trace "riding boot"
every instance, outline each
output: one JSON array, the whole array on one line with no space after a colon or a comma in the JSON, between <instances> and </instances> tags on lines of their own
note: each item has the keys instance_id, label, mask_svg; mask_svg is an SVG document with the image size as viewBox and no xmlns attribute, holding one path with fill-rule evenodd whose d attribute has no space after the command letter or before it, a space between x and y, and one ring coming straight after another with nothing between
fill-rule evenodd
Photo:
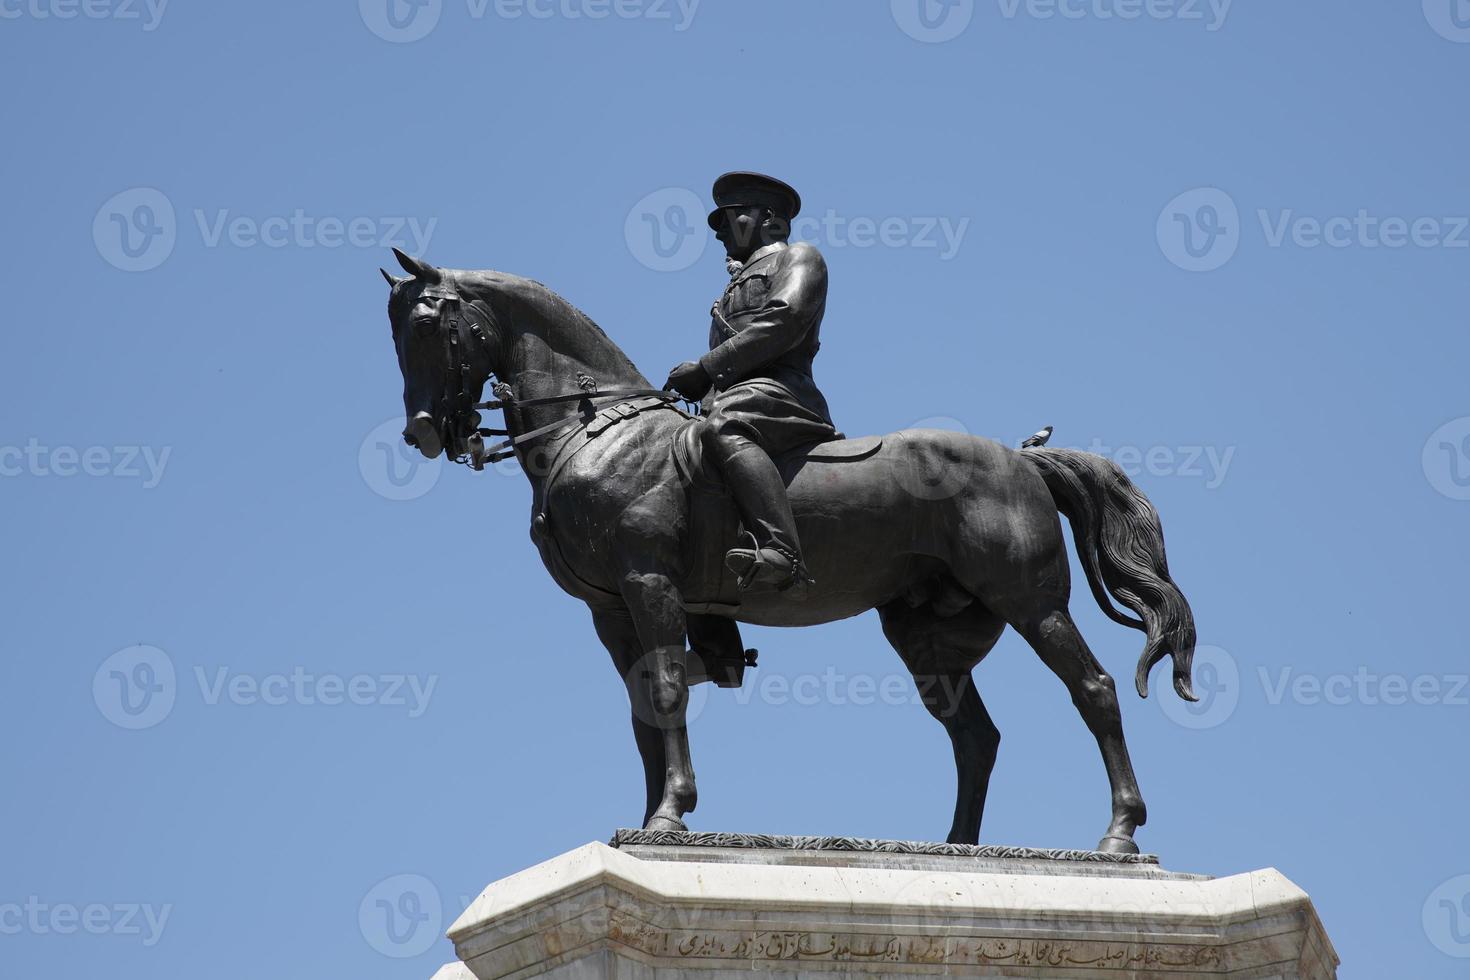
<instances>
[{"instance_id":1,"label":"riding boot","mask_svg":"<svg viewBox=\"0 0 1470 980\"><path fill-rule=\"evenodd\" d=\"M752 547L731 549L726 554L726 565L738 575L742 590L758 583L783 591L810 580L803 565L795 524L784 483L777 468L765 451L748 439L735 439L725 443L716 461L734 499L745 533L750 536Z\"/></svg>"}]
</instances>

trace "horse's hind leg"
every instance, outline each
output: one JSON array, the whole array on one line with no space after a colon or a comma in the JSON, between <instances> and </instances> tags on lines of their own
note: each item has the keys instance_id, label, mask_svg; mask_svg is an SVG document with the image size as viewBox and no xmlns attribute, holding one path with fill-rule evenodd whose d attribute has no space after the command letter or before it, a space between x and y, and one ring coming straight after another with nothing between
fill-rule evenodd
<instances>
[{"instance_id":1,"label":"horse's hind leg","mask_svg":"<svg viewBox=\"0 0 1470 980\"><path fill-rule=\"evenodd\" d=\"M1138 853L1138 848L1133 839L1134 830L1146 822L1146 808L1138 787L1124 737L1114 681L1099 664L1087 646L1066 608L1062 607L1007 618L1047 665L1065 684L1079 713L1097 741L1108 772L1112 798L1112 820L1098 850L1125 853Z\"/></svg>"},{"instance_id":2,"label":"horse's hind leg","mask_svg":"<svg viewBox=\"0 0 1470 980\"><path fill-rule=\"evenodd\" d=\"M878 609L885 634L912 673L925 707L945 728L952 740L957 776L957 792L953 824L946 840L951 843L977 843L990 779L1001 737L975 688L970 670L990 651L1005 626L1003 622L976 604L950 617L940 618L926 605L913 610L901 599Z\"/></svg>"}]
</instances>

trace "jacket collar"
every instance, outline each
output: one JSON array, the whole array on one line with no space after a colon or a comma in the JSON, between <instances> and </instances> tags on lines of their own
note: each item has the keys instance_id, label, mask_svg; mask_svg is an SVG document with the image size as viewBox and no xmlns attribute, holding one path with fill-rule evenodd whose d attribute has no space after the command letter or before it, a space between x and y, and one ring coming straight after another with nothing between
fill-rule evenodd
<instances>
[{"instance_id":1,"label":"jacket collar","mask_svg":"<svg viewBox=\"0 0 1470 980\"><path fill-rule=\"evenodd\" d=\"M755 251L743 266L742 273L747 271L764 259L777 253L787 248L788 244L784 242L774 242Z\"/></svg>"}]
</instances>

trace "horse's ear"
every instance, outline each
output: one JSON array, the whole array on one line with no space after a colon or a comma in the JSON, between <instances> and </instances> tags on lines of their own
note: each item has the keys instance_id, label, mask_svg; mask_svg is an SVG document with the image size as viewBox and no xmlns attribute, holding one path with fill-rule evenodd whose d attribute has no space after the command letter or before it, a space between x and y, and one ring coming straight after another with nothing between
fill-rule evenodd
<instances>
[{"instance_id":1,"label":"horse's ear","mask_svg":"<svg viewBox=\"0 0 1470 980\"><path fill-rule=\"evenodd\" d=\"M408 255L394 246L392 250L402 268L416 278L429 282L439 282L441 277L438 270L429 264Z\"/></svg>"},{"instance_id":2,"label":"horse's ear","mask_svg":"<svg viewBox=\"0 0 1470 980\"><path fill-rule=\"evenodd\" d=\"M380 272L389 285L391 289L409 281L406 277L396 277L380 267Z\"/></svg>"}]
</instances>

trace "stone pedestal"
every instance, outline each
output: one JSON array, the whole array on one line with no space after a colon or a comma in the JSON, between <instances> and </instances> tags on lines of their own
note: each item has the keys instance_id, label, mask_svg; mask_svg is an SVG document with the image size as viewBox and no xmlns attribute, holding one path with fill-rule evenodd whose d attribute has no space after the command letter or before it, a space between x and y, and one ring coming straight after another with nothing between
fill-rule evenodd
<instances>
[{"instance_id":1,"label":"stone pedestal","mask_svg":"<svg viewBox=\"0 0 1470 980\"><path fill-rule=\"evenodd\" d=\"M448 931L461 962L444 966L434 980L482 980L544 976L567 980L732 980L756 972L827 978L924 976L1173 979L1216 977L1320 980L1335 977L1338 959L1307 895L1274 869L1219 878L1165 871L1152 856L1120 856L1091 852L815 838L620 831L610 845L590 844L490 885Z\"/></svg>"}]
</instances>

